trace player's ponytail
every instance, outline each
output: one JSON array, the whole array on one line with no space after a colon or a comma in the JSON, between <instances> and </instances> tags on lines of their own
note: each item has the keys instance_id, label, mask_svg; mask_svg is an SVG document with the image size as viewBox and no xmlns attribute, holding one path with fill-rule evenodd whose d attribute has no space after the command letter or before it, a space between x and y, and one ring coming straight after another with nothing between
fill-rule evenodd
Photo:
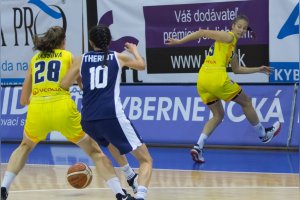
<instances>
[{"instance_id":1,"label":"player's ponytail","mask_svg":"<svg viewBox=\"0 0 300 200\"><path fill-rule=\"evenodd\" d=\"M255 39L256 38L256 34L254 30L253 32L253 29L249 26L248 25L247 31L249 31L251 36Z\"/></svg>"},{"instance_id":2,"label":"player's ponytail","mask_svg":"<svg viewBox=\"0 0 300 200\"><path fill-rule=\"evenodd\" d=\"M112 39L111 33L109 29L106 25L100 24L91 28L89 32L89 40L91 40L97 48L104 52L104 57L103 64L106 65L107 65L107 60L109 48L109 45Z\"/></svg>"}]
</instances>

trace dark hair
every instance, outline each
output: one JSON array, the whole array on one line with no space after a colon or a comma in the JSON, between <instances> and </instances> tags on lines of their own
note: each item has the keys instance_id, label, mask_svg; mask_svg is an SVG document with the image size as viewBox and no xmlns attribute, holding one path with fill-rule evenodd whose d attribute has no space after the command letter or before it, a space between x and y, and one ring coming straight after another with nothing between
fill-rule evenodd
<instances>
[{"instance_id":1,"label":"dark hair","mask_svg":"<svg viewBox=\"0 0 300 200\"><path fill-rule=\"evenodd\" d=\"M34 45L33 49L35 50L39 50L43 52L52 52L53 50L54 49L60 47L62 43L66 37L66 35L65 31L62 27L58 26L56 26L49 28L46 33L41 34L37 34L32 37L32 40Z\"/></svg>"},{"instance_id":2,"label":"dark hair","mask_svg":"<svg viewBox=\"0 0 300 200\"><path fill-rule=\"evenodd\" d=\"M105 53L104 62L106 66L107 63L107 58L109 45L112 39L111 33L109 27L103 24L98 24L90 29L89 32L89 40L92 41L95 46Z\"/></svg>"},{"instance_id":3,"label":"dark hair","mask_svg":"<svg viewBox=\"0 0 300 200\"><path fill-rule=\"evenodd\" d=\"M245 15L239 15L233 20L232 24L234 25L235 24L240 20L243 20L247 22L249 25L249 18ZM256 38L256 34L255 31L254 32L250 26L248 26L247 31L249 31L251 36L254 38Z\"/></svg>"}]
</instances>

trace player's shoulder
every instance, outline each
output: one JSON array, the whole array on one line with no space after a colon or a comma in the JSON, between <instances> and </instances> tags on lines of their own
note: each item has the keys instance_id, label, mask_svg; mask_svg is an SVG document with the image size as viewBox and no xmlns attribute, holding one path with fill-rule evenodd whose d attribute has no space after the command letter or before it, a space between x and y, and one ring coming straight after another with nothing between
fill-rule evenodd
<instances>
[{"instance_id":1,"label":"player's shoulder","mask_svg":"<svg viewBox=\"0 0 300 200\"><path fill-rule=\"evenodd\" d=\"M232 31L228 31L227 33L232 37L232 42L236 42L237 40L236 36L235 35Z\"/></svg>"},{"instance_id":2,"label":"player's shoulder","mask_svg":"<svg viewBox=\"0 0 300 200\"><path fill-rule=\"evenodd\" d=\"M63 49L59 49L55 51L60 52L64 55L70 56L71 55L72 57L72 53L70 51Z\"/></svg>"}]
</instances>

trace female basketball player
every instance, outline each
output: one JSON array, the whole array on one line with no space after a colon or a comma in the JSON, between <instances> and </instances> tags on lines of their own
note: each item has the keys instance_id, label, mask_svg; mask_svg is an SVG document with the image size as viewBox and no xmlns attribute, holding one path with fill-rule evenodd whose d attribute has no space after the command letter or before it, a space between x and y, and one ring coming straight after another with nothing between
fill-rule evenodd
<instances>
[{"instance_id":1,"label":"female basketball player","mask_svg":"<svg viewBox=\"0 0 300 200\"><path fill-rule=\"evenodd\" d=\"M137 49L136 45L129 43L125 43L125 49L133 56L123 53L119 53L109 50L108 48L112 38L109 28L103 25L97 25L90 29L89 34L89 44L93 47L93 51L85 53L79 61L76 67L71 68L61 83L61 87L68 89L73 83L75 78L80 74L82 81L83 88L82 111L82 127L88 134L100 144L106 145L110 143L114 145L122 155L131 152L138 160L140 164L138 180L138 187L136 195L136 199L145 199L150 181L152 172L152 159L146 146L130 122L125 115L122 106L119 95L120 91L120 84L122 67L127 66L137 70L145 70L145 64Z\"/></svg>"},{"instance_id":2,"label":"female basketball player","mask_svg":"<svg viewBox=\"0 0 300 200\"><path fill-rule=\"evenodd\" d=\"M253 67L249 68L239 66L238 58L236 52L236 42L245 34L248 29L249 19L245 16L242 15L237 17L232 24L232 29L230 32L210 30L199 30L181 39L174 39L172 38L167 41L167 45L172 45L181 44L204 37L215 40L214 44L210 47L209 52L198 74L197 87L198 92L204 104L208 106L213 114L213 116L205 125L199 138L197 143L191 151L192 158L195 162L202 163L204 162L204 158L202 155L202 150L206 140L212 133L215 128L222 122L224 115L224 109L220 100L229 101L233 101L240 105L247 119L257 132L262 142L267 143L271 141L273 137L277 135L280 129L280 122L275 122L271 128L264 128L260 122L249 97L244 92L239 85L230 79L226 71L226 68L230 61L233 72L239 74L246 74L259 72L263 73L270 74L271 68L267 66Z\"/></svg>"},{"instance_id":3,"label":"female basketball player","mask_svg":"<svg viewBox=\"0 0 300 200\"><path fill-rule=\"evenodd\" d=\"M81 116L76 107L75 103L72 99L70 93L59 86L60 82L72 64L73 57L71 53L65 50L65 30L60 27L56 26L48 29L46 34L33 36L34 50L40 50L32 58L24 81L20 100L22 105L28 105L28 109L24 131L23 139L20 145L11 155L1 186L1 200L7 199L9 188L16 176L24 166L29 154L41 140L45 140L48 133L52 131L59 131L70 141L76 144L84 150L91 158L94 162L99 173L107 182L108 186L112 189L115 194L117 199L134 199L121 188L120 182L116 175L111 162L100 149L96 142L83 131L80 122Z\"/></svg>"}]
</instances>

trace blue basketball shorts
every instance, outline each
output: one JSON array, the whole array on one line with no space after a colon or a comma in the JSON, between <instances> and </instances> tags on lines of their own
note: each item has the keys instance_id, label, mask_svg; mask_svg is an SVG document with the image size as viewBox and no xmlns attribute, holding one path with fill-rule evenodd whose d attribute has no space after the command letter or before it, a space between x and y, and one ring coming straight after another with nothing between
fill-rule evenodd
<instances>
[{"instance_id":1,"label":"blue basketball shorts","mask_svg":"<svg viewBox=\"0 0 300 200\"><path fill-rule=\"evenodd\" d=\"M123 116L115 118L108 119L104 119L89 121L84 121L84 119L81 120L81 124L84 131L97 142L100 146L108 146L109 143L113 144L119 151L122 155L130 152L134 150L143 144L143 141L136 130L132 124L124 114Z\"/></svg>"}]
</instances>

